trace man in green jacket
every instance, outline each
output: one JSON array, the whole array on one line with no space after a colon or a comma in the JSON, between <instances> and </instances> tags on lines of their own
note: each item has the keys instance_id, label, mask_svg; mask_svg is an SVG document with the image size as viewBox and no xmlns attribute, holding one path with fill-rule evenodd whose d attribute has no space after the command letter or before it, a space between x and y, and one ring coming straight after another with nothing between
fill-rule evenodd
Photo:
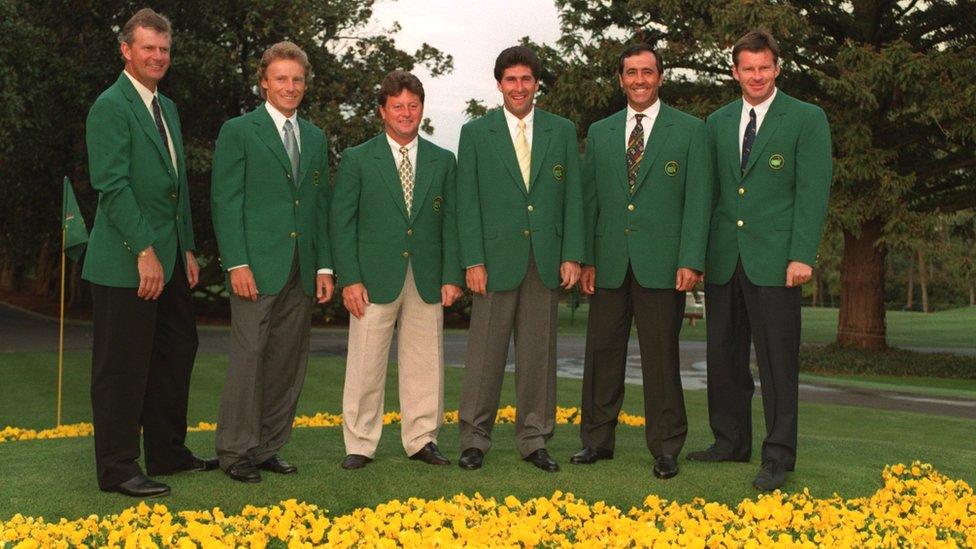
<instances>
[{"instance_id":1,"label":"man in green jacket","mask_svg":"<svg viewBox=\"0 0 976 549\"><path fill-rule=\"evenodd\" d=\"M166 18L147 8L137 12L122 28L119 45L126 65L122 75L93 103L85 126L91 186L100 194L82 277L93 284L93 346L91 386L97 477L100 489L143 498L169 494L169 486L147 478L136 461L140 454L140 430L144 439L148 475L215 469L217 460L203 460L193 455L185 445L189 382L198 342L191 293L198 280L184 154L179 118L174 103L156 90L170 63L171 25Z\"/></svg>"},{"instance_id":2,"label":"man in green jacket","mask_svg":"<svg viewBox=\"0 0 976 549\"><path fill-rule=\"evenodd\" d=\"M346 469L360 469L373 459L381 435L387 363L395 325L398 332L398 366L402 444L409 457L434 465L450 464L437 447L437 435L443 420L443 307L452 305L462 292L463 277L457 254L455 156L418 136L425 96L421 81L406 71L393 71L385 77L379 89L378 104L385 132L343 153L330 214L332 243L344 304L351 314L343 402L343 433L347 455L341 466Z\"/></svg>"},{"instance_id":3,"label":"man in green jacket","mask_svg":"<svg viewBox=\"0 0 976 549\"><path fill-rule=\"evenodd\" d=\"M266 102L251 112L224 123L217 140L212 169L212 215L222 266L228 273L232 321L230 358L218 421L216 445L221 467L229 477L242 482L260 482L259 469L289 475L298 469L276 454L289 438L307 364L311 315L315 296L320 304L330 300L333 289L331 248L327 235L328 197L327 142L322 130L296 114L306 90L309 66L305 52L291 42L280 42L265 50L259 65L258 86Z\"/></svg>"},{"instance_id":4,"label":"man in green jacket","mask_svg":"<svg viewBox=\"0 0 976 549\"><path fill-rule=\"evenodd\" d=\"M505 49L496 60L494 75L505 106L465 125L461 132L458 157L458 218L462 264L466 269L466 283L474 294L466 363L460 405L461 468L479 469L489 448L511 338L514 331L517 406L516 435L517 450L525 460L546 471L558 471L558 464L547 454L546 443L552 434L555 418L555 348L559 286L568 289L577 282L584 250L578 142L573 122L533 107L542 65L532 50L521 46Z\"/></svg>"},{"instance_id":5,"label":"man in green jacket","mask_svg":"<svg viewBox=\"0 0 976 549\"><path fill-rule=\"evenodd\" d=\"M762 445L762 465L752 484L761 491L771 491L784 485L786 472L794 469L796 458L801 285L810 280L824 224L832 172L831 140L826 114L819 107L795 99L776 89L775 80L780 71L778 44L768 32L760 30L748 32L732 47L733 75L742 89L742 98L719 109L708 118L707 127L714 158L716 205L712 214L706 260L707 351L709 419L715 442L709 449L691 453L689 459L709 462L750 460L752 444L751 400L755 385L750 370L750 337L756 350L767 434Z\"/></svg>"},{"instance_id":6,"label":"man in green jacket","mask_svg":"<svg viewBox=\"0 0 976 549\"><path fill-rule=\"evenodd\" d=\"M678 474L677 458L688 430L679 369L679 337L685 306L685 292L693 288L703 271L711 193L710 161L704 122L662 103L657 96L664 75L660 55L646 43L626 47L619 57L619 82L627 98L627 108L590 126L582 169L587 236L587 256L580 280L581 291L590 296L583 384L581 438L584 447L571 458L571 463L586 464L613 457L615 429L623 401L629 334L635 316L640 343L647 445L655 459L653 474L662 480Z\"/></svg>"}]
</instances>

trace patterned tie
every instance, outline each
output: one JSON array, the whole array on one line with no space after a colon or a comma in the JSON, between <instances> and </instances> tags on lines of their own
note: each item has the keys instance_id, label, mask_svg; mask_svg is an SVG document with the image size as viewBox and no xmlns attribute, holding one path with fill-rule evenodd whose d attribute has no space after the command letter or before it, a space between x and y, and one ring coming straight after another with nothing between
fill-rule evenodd
<instances>
[{"instance_id":1,"label":"patterned tie","mask_svg":"<svg viewBox=\"0 0 976 549\"><path fill-rule=\"evenodd\" d=\"M635 114L636 124L633 129L628 140L627 149L627 154L629 193L633 194L635 190L637 173L645 151L644 142L644 134L642 124L642 118L646 115L640 114Z\"/></svg>"},{"instance_id":2,"label":"patterned tie","mask_svg":"<svg viewBox=\"0 0 976 549\"><path fill-rule=\"evenodd\" d=\"M154 95L151 103L155 124L160 135L165 150L169 150L168 140L164 124L162 119L160 106L159 105L158 98Z\"/></svg>"},{"instance_id":3,"label":"patterned tie","mask_svg":"<svg viewBox=\"0 0 976 549\"><path fill-rule=\"evenodd\" d=\"M399 149L401 156L401 160L398 171L403 191L407 214L410 215L411 211L413 197L414 183L414 179L413 168L409 159L407 147L403 146Z\"/></svg>"},{"instance_id":4,"label":"patterned tie","mask_svg":"<svg viewBox=\"0 0 976 549\"><path fill-rule=\"evenodd\" d=\"M529 145L527 141L525 133L526 125L524 120L519 120L518 123L515 141L515 149L520 169L527 193L530 188L530 177L531 153Z\"/></svg>"},{"instance_id":5,"label":"patterned tie","mask_svg":"<svg viewBox=\"0 0 976 549\"><path fill-rule=\"evenodd\" d=\"M749 120L744 133L742 147L742 154L740 167L742 172L745 172L753 144L756 134L756 114L754 109L750 109L749 114Z\"/></svg>"},{"instance_id":6,"label":"patterned tie","mask_svg":"<svg viewBox=\"0 0 976 549\"><path fill-rule=\"evenodd\" d=\"M291 163L293 175L293 183L297 186L299 182L299 169L300 153L292 122L286 119L284 126L284 147Z\"/></svg>"}]
</instances>

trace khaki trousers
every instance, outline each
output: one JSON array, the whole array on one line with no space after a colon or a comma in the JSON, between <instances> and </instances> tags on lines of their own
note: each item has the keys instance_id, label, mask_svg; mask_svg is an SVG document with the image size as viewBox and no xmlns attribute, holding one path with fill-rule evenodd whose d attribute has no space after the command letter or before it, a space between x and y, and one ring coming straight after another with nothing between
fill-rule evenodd
<instances>
[{"instance_id":1,"label":"khaki trousers","mask_svg":"<svg viewBox=\"0 0 976 549\"><path fill-rule=\"evenodd\" d=\"M440 303L429 304L423 301L416 288L411 267L408 263L403 289L395 301L385 304L369 304L362 319L351 318L343 399L343 435L347 454L374 456L382 432L387 365L394 328L398 330L398 378L401 419L401 440L407 455L413 455L430 442L436 443L438 431L443 422L443 398L444 370L443 345L443 310Z\"/></svg>"}]
</instances>

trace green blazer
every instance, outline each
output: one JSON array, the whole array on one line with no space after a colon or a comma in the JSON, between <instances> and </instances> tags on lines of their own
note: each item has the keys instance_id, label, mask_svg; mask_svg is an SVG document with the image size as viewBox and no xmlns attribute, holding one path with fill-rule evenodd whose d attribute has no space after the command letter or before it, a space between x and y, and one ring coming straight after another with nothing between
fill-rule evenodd
<instances>
[{"instance_id":1,"label":"green blazer","mask_svg":"<svg viewBox=\"0 0 976 549\"><path fill-rule=\"evenodd\" d=\"M526 273L531 247L542 283L553 290L560 284L559 267L562 261L582 261L584 253L584 235L578 143L574 123L535 107L533 118L530 191L526 192L511 136L501 108L462 126L458 156L458 221L462 267L484 264L488 273L488 291L506 291L518 287Z\"/></svg>"},{"instance_id":2,"label":"green blazer","mask_svg":"<svg viewBox=\"0 0 976 549\"><path fill-rule=\"evenodd\" d=\"M297 245L302 285L306 294L314 295L316 270L333 267L327 227L329 197L326 137L323 131L305 119L298 118L300 146L300 167L297 185L293 180L291 166L278 131L264 104L253 111L228 121L221 128L215 147L212 173L211 204L213 221L223 269L247 264L253 272L259 294L277 294L287 281Z\"/></svg>"},{"instance_id":3,"label":"green blazer","mask_svg":"<svg viewBox=\"0 0 976 549\"><path fill-rule=\"evenodd\" d=\"M739 257L751 282L761 286L784 286L787 265L791 261L799 261L811 266L815 265L825 217L832 174L831 140L827 118L822 108L797 100L778 90L756 136L745 172L740 169L739 125L743 100L739 99L721 108L708 117L706 124L711 147L714 151L714 210L712 214L706 260L706 283L723 284L731 278Z\"/></svg>"},{"instance_id":4,"label":"green blazer","mask_svg":"<svg viewBox=\"0 0 976 549\"><path fill-rule=\"evenodd\" d=\"M195 249L181 129L175 103L157 92L162 114L168 127L176 154L177 166L173 166L168 149L164 146L152 116L128 77L122 73L115 83L101 94L90 109L86 124L86 137L91 185L99 194L97 210L87 249L82 275L84 279L97 284L116 287L139 287L137 253L152 245L163 267L165 282L170 280L178 254Z\"/></svg>"},{"instance_id":5,"label":"green blazer","mask_svg":"<svg viewBox=\"0 0 976 549\"><path fill-rule=\"evenodd\" d=\"M463 285L463 275L457 255L456 194L456 171L454 155L422 138L419 139L415 169L414 193L411 211L407 212L397 166L385 133L344 151L340 164L330 214L330 230L339 282L344 286L363 282L373 303L391 303L401 294L409 262L420 297L427 303L440 303L442 284Z\"/></svg>"},{"instance_id":6,"label":"green blazer","mask_svg":"<svg viewBox=\"0 0 976 549\"><path fill-rule=\"evenodd\" d=\"M583 181L587 244L587 263L596 267L596 286L603 288L619 288L630 264L638 283L645 288L674 289L676 271L680 266L703 271L711 195L711 163L704 122L662 103L649 135L644 155L638 171L634 194L630 194L627 173L626 142L626 108L590 126L583 163Z\"/></svg>"}]
</instances>

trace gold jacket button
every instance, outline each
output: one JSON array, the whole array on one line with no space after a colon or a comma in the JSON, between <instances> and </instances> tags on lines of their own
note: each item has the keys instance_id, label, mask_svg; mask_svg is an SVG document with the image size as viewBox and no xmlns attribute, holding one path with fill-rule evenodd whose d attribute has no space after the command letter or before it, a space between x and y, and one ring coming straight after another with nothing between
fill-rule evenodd
<instances>
[{"instance_id":1,"label":"gold jacket button","mask_svg":"<svg viewBox=\"0 0 976 549\"><path fill-rule=\"evenodd\" d=\"M534 210L534 206L530 204L530 205L527 206L527 210L530 212L533 212Z\"/></svg>"},{"instance_id":2,"label":"gold jacket button","mask_svg":"<svg viewBox=\"0 0 976 549\"><path fill-rule=\"evenodd\" d=\"M635 209L635 205L633 204L629 204L627 207L628 211L634 211Z\"/></svg>"},{"instance_id":3,"label":"gold jacket button","mask_svg":"<svg viewBox=\"0 0 976 549\"><path fill-rule=\"evenodd\" d=\"M743 187L739 187L741 188L738 188L738 193L740 196L745 194L746 191L745 190Z\"/></svg>"},{"instance_id":4,"label":"gold jacket button","mask_svg":"<svg viewBox=\"0 0 976 549\"><path fill-rule=\"evenodd\" d=\"M293 231L294 232L290 232L289 236L292 238L296 238L297 237L297 233Z\"/></svg>"},{"instance_id":5,"label":"gold jacket button","mask_svg":"<svg viewBox=\"0 0 976 549\"><path fill-rule=\"evenodd\" d=\"M408 236L412 236L413 234L413 230L412 228L408 228L406 232L406 233Z\"/></svg>"},{"instance_id":6,"label":"gold jacket button","mask_svg":"<svg viewBox=\"0 0 976 549\"><path fill-rule=\"evenodd\" d=\"M522 234L524 235L522 236L529 237L530 235L530 231L526 229L527 230L523 230Z\"/></svg>"},{"instance_id":7,"label":"gold jacket button","mask_svg":"<svg viewBox=\"0 0 976 549\"><path fill-rule=\"evenodd\" d=\"M408 258L410 256L410 252L408 251L405 251L401 253L404 258Z\"/></svg>"},{"instance_id":8,"label":"gold jacket button","mask_svg":"<svg viewBox=\"0 0 976 549\"><path fill-rule=\"evenodd\" d=\"M743 227L745 223L744 222L743 220L738 220L736 223L737 227Z\"/></svg>"},{"instance_id":9,"label":"gold jacket button","mask_svg":"<svg viewBox=\"0 0 976 549\"><path fill-rule=\"evenodd\" d=\"M624 234L627 235L629 235L631 231L630 230L629 228L625 228L624 230Z\"/></svg>"}]
</instances>

